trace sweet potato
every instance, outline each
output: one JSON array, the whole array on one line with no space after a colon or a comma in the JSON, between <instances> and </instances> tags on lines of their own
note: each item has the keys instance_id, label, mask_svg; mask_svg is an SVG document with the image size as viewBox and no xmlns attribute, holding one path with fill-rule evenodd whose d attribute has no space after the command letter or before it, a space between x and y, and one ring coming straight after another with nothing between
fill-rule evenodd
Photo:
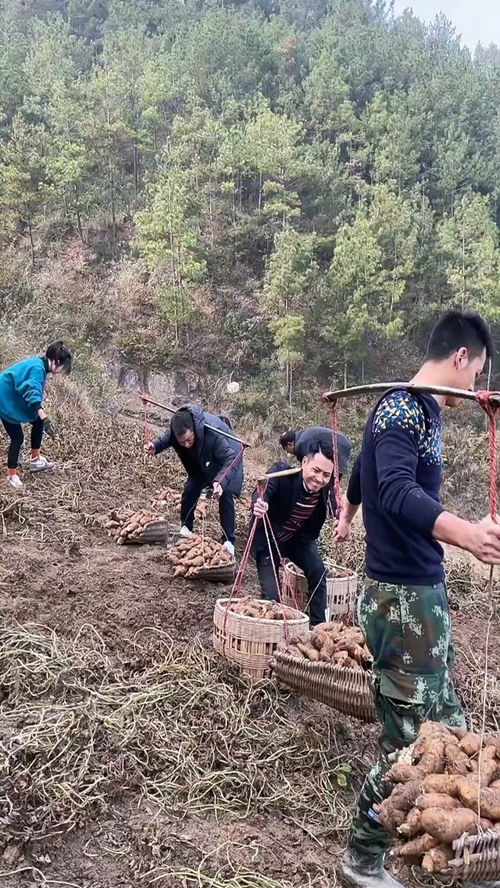
<instances>
[{"instance_id":1,"label":"sweet potato","mask_svg":"<svg viewBox=\"0 0 500 888\"><path fill-rule=\"evenodd\" d=\"M428 833L424 833L424 834L400 846L396 850L396 855L400 857L421 857L439 844L438 839Z\"/></svg>"},{"instance_id":2,"label":"sweet potato","mask_svg":"<svg viewBox=\"0 0 500 888\"><path fill-rule=\"evenodd\" d=\"M431 808L422 812L422 828L441 843L450 845L464 833L473 833L477 825L477 819L473 811L466 807L462 807L451 811L440 808Z\"/></svg>"},{"instance_id":3,"label":"sweet potato","mask_svg":"<svg viewBox=\"0 0 500 888\"><path fill-rule=\"evenodd\" d=\"M389 770L387 773L387 779L394 783L405 783L414 780L421 780L425 776L422 770L417 767L403 762L396 762Z\"/></svg>"},{"instance_id":4,"label":"sweet potato","mask_svg":"<svg viewBox=\"0 0 500 888\"><path fill-rule=\"evenodd\" d=\"M464 780L458 775L435 774L425 775L422 781L422 787L423 793L442 793L457 798L459 797L459 781Z\"/></svg>"},{"instance_id":5,"label":"sweet potato","mask_svg":"<svg viewBox=\"0 0 500 888\"><path fill-rule=\"evenodd\" d=\"M445 762L449 773L459 774L465 776L470 772L471 768L470 760L467 755L458 745L459 744L446 743L445 748Z\"/></svg>"},{"instance_id":6,"label":"sweet potato","mask_svg":"<svg viewBox=\"0 0 500 888\"><path fill-rule=\"evenodd\" d=\"M457 799L442 793L425 793L418 796L415 802L416 807L422 811L431 808L439 808L445 810L450 810L461 807L461 803Z\"/></svg>"},{"instance_id":7,"label":"sweet potato","mask_svg":"<svg viewBox=\"0 0 500 888\"><path fill-rule=\"evenodd\" d=\"M325 634L325 639L323 643L322 647L320 651L320 655L321 659L331 660L334 650L334 643L332 638Z\"/></svg>"},{"instance_id":8,"label":"sweet potato","mask_svg":"<svg viewBox=\"0 0 500 888\"><path fill-rule=\"evenodd\" d=\"M476 782L462 778L459 793L463 804L473 812L477 813L478 809L478 796L480 807L481 815L494 822L500 821L500 790L488 788L481 788L479 795Z\"/></svg>"},{"instance_id":9,"label":"sweet potato","mask_svg":"<svg viewBox=\"0 0 500 888\"><path fill-rule=\"evenodd\" d=\"M306 644L301 642L299 642L297 646L302 652L306 658L310 660L315 661L319 660L319 653L310 643Z\"/></svg>"},{"instance_id":10,"label":"sweet potato","mask_svg":"<svg viewBox=\"0 0 500 888\"><path fill-rule=\"evenodd\" d=\"M424 855L422 862L422 869L428 873L443 873L447 871L451 860L453 859L453 852L451 848L445 845L439 845L431 849Z\"/></svg>"},{"instance_id":11,"label":"sweet potato","mask_svg":"<svg viewBox=\"0 0 500 888\"><path fill-rule=\"evenodd\" d=\"M413 807L409 812L404 823L397 830L398 834L403 836L407 839L415 838L421 831L421 812L417 807Z\"/></svg>"},{"instance_id":12,"label":"sweet potato","mask_svg":"<svg viewBox=\"0 0 500 888\"><path fill-rule=\"evenodd\" d=\"M469 732L461 739L460 744L461 749L470 757L478 754L481 748L481 739L479 735L475 734Z\"/></svg>"}]
</instances>

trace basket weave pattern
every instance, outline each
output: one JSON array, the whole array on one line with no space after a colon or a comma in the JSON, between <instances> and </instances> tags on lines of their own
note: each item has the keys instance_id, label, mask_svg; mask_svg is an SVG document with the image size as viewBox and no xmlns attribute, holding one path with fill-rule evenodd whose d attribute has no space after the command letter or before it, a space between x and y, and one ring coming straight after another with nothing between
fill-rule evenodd
<instances>
[{"instance_id":1,"label":"basket weave pattern","mask_svg":"<svg viewBox=\"0 0 500 888\"><path fill-rule=\"evenodd\" d=\"M167 544L169 533L169 523L164 519L159 519L146 524L141 533L136 536L125 538L125 545Z\"/></svg>"},{"instance_id":2,"label":"basket weave pattern","mask_svg":"<svg viewBox=\"0 0 500 888\"><path fill-rule=\"evenodd\" d=\"M371 673L353 669L340 667L330 663L296 659L285 652L278 652L275 656L276 665L274 670L279 681L298 693L328 705L348 715L356 717L366 722L374 722L378 719L374 701Z\"/></svg>"},{"instance_id":3,"label":"basket weave pattern","mask_svg":"<svg viewBox=\"0 0 500 888\"><path fill-rule=\"evenodd\" d=\"M358 579L356 573L352 573L347 577L327 577L327 608L330 620L336 616L341 616L350 612L356 595ZM303 572L291 562L286 562L283 571L283 587L282 598L283 604L293 607L305 612L307 607L309 595L308 584ZM334 570L342 569L336 565L328 563L327 568Z\"/></svg>"},{"instance_id":4,"label":"basket weave pattern","mask_svg":"<svg viewBox=\"0 0 500 888\"><path fill-rule=\"evenodd\" d=\"M290 635L302 630L308 630L308 616L290 608L286 608L286 620L260 619L246 616L227 609L229 598L217 600L214 611L214 628L213 641L215 650L228 660L238 666L241 672L255 679L262 678L270 674L269 660L273 657L278 643Z\"/></svg>"},{"instance_id":5,"label":"basket weave pattern","mask_svg":"<svg viewBox=\"0 0 500 888\"><path fill-rule=\"evenodd\" d=\"M456 857L449 863L454 878L466 880L474 880L493 881L500 878L500 831L491 829L480 835L462 837L453 843L453 847Z\"/></svg>"}]
</instances>

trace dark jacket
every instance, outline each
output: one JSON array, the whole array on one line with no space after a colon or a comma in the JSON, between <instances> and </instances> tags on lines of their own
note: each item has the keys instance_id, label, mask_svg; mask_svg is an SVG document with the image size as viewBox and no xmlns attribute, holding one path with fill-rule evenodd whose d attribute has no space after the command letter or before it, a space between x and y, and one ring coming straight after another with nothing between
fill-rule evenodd
<instances>
[{"instance_id":1,"label":"dark jacket","mask_svg":"<svg viewBox=\"0 0 500 888\"><path fill-rule=\"evenodd\" d=\"M289 517L300 495L303 485L303 473L299 470L296 474L269 479L263 498L269 505L268 515L275 535L279 533ZM335 499L331 483L322 489L319 504L310 518L301 528L299 536L304 539L313 540L317 539L327 517L336 513ZM267 547L266 538L263 521L259 521L254 540L254 550ZM270 473L286 470L291 468L289 464L283 461L279 461L266 470ZM252 501L254 504L259 495L258 490L253 493Z\"/></svg>"},{"instance_id":2,"label":"dark jacket","mask_svg":"<svg viewBox=\"0 0 500 888\"><path fill-rule=\"evenodd\" d=\"M221 483L222 487L237 496L241 493L243 481L243 457L241 456L227 475L226 473L238 454L242 451L242 445L205 427L205 422L217 429L231 433L227 425L220 417L206 412L194 405L188 405L184 408L192 414L196 443L189 449L181 446L169 428L153 442L157 454L171 447L175 450L188 475L203 486L217 482Z\"/></svg>"},{"instance_id":3,"label":"dark jacket","mask_svg":"<svg viewBox=\"0 0 500 888\"><path fill-rule=\"evenodd\" d=\"M332 449L332 430L325 427L309 427L297 432L295 440L295 455L301 461L308 453L311 447L318 443L322 448L325 447ZM340 475L346 474L352 447L352 443L349 438L341 433L337 433L337 446L339 458L339 471Z\"/></svg>"}]
</instances>

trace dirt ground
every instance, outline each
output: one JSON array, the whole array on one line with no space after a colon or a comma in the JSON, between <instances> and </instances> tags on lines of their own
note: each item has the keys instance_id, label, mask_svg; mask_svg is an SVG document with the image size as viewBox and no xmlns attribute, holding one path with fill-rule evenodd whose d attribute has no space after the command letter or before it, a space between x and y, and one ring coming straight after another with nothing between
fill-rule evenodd
<instances>
[{"instance_id":1,"label":"dirt ground","mask_svg":"<svg viewBox=\"0 0 500 888\"><path fill-rule=\"evenodd\" d=\"M68 834L62 827L49 836L21 842L7 841L0 850L0 884L13 888L34 888L41 885L81 888L131 888L142 885L198 885L275 888L280 885L333 887L340 883L335 869L347 835L349 814L364 774L375 756L377 731L310 701L281 695L272 712L303 730L319 725L324 732L326 771L330 762L349 764L347 786L336 785L329 816L319 823L313 811L292 817L284 807L252 803L243 816L215 816L215 811L163 810L126 781L107 792L105 810L83 818ZM73 639L84 626L92 625L102 639L110 665L127 663L136 634L148 627L168 633L179 650L197 639L210 652L214 600L227 593L227 587L174 579L164 549L155 547L117 547L98 525L98 515L126 501L146 505L164 478L138 470L131 490L125 479L112 478L109 467L96 476L87 473L84 485L75 462L53 476L29 478L27 494L17 499L3 493L0 504L3 526L0 569L0 624L8 629L38 624L54 631L59 639ZM456 597L454 619L458 655L457 683L475 719L479 715L482 689L479 677L484 673L484 644L487 609L485 594L471 587L469 597L463 589ZM489 663L492 676L489 694L495 694L500 668L499 645L493 645ZM13 691L3 689L2 710L8 721ZM500 711L498 696L489 711L493 722ZM255 589L255 574L250 569L246 589ZM240 540L247 519L244 512L239 514ZM8 818L8 803L2 799L1 818ZM221 671L214 681L235 682ZM143 650L141 669L148 667L148 650ZM237 872L244 872L246 881L230 881ZM406 885L414 884L409 873L401 874ZM184 715L180 709L176 720L180 726ZM209 720L205 742L211 742ZM220 669L211 659L207 669Z\"/></svg>"}]
</instances>

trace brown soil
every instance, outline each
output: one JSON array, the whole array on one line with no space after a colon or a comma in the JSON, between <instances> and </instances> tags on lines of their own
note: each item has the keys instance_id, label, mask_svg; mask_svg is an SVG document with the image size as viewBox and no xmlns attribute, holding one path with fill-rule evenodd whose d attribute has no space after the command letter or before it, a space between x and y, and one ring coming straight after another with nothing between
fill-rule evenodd
<instances>
[{"instance_id":1,"label":"brown soil","mask_svg":"<svg viewBox=\"0 0 500 888\"><path fill-rule=\"evenodd\" d=\"M6 494L0 502L4 523L0 577L0 620L3 625L38 623L53 629L62 637L73 637L83 625L90 623L98 630L112 655L125 655L137 631L149 626L167 631L180 647L197 636L210 649L214 599L227 593L227 587L174 579L162 547L117 547L95 523L96 513L124 503L125 482L107 480L105 497L99 494L99 508L94 507L101 480L92 477L75 498L77 465L61 477L29 479L29 491L16 506ZM12 888L33 888L40 885L71 885L75 888L117 888L153 884L155 868L167 865L224 874L243 868L283 884L329 886L337 884L336 866L346 837L346 823L325 822L323 830L309 831L307 820L301 824L277 812L274 817L252 809L244 820L217 820L212 816L172 817L130 793L108 799L108 815L95 821L83 823L79 831L25 847L7 845L0 859L0 883ZM330 723L332 735L353 768L348 789L338 791L344 806L351 807L376 748L376 729L342 717L323 706L293 697L283 703L284 712L301 722ZM475 609L461 600L461 609L455 615L455 634L459 649L458 684L471 699L471 650L478 670L485 664L481 648L484 639L485 611L483 605ZM137 477L134 491L127 490L127 501L146 506L161 484L172 483L172 477ZM500 676L500 655L496 648L489 662ZM186 886L186 880L162 880L157 884ZM255 575L250 570L246 589L255 588ZM241 540L247 516L240 514ZM408 873L404 883L413 884Z\"/></svg>"}]
</instances>

